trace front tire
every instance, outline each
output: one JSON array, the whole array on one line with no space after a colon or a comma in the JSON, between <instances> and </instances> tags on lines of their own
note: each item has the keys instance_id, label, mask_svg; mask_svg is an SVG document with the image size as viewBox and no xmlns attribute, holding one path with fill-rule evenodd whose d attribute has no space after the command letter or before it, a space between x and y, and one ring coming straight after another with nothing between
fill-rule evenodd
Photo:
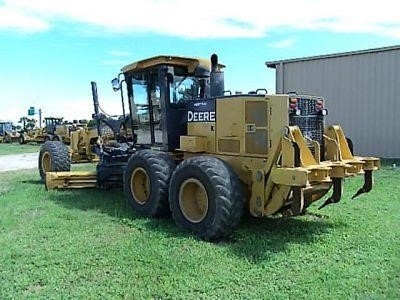
<instances>
[{"instance_id":1,"label":"front tire","mask_svg":"<svg viewBox=\"0 0 400 300\"><path fill-rule=\"evenodd\" d=\"M221 238L229 234L240 222L241 217L243 213L243 206L246 199L244 187L234 170L226 162L214 157L200 156L198 157L190 158L182 162L173 173L170 185L169 198L172 215L177 225L193 232L202 239L209 240L213 240Z\"/></svg>"},{"instance_id":2,"label":"front tire","mask_svg":"<svg viewBox=\"0 0 400 300\"><path fill-rule=\"evenodd\" d=\"M24 144L26 143L25 138L22 134L21 134L19 138L18 137L19 144L23 145Z\"/></svg>"},{"instance_id":3,"label":"front tire","mask_svg":"<svg viewBox=\"0 0 400 300\"><path fill-rule=\"evenodd\" d=\"M166 153L158 151L148 150L140 150L133 154L129 160L124 175L124 191L127 198L134 211L144 216L155 216L159 217L169 213L168 192L169 183L175 164L171 157Z\"/></svg>"},{"instance_id":4,"label":"front tire","mask_svg":"<svg viewBox=\"0 0 400 300\"><path fill-rule=\"evenodd\" d=\"M42 145L39 154L39 159L38 163L39 173L43 182L46 178L46 172L70 171L70 158L69 154L68 147L61 142L57 141L48 141Z\"/></svg>"}]
</instances>

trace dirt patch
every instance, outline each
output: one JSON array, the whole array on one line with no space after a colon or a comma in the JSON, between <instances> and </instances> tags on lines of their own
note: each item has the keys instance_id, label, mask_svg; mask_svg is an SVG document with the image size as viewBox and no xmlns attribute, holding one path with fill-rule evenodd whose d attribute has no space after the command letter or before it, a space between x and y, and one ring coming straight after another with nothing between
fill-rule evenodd
<instances>
[{"instance_id":1,"label":"dirt patch","mask_svg":"<svg viewBox=\"0 0 400 300\"><path fill-rule=\"evenodd\" d=\"M11 171L16 170L37 168L38 164L38 153L26 153L22 154L0 155L0 172Z\"/></svg>"}]
</instances>

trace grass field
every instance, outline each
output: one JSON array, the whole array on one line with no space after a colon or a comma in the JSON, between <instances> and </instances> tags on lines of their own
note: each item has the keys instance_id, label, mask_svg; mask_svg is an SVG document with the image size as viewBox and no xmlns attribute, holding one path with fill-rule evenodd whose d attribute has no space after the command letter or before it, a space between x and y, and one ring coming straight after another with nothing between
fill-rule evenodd
<instances>
[{"instance_id":1,"label":"grass field","mask_svg":"<svg viewBox=\"0 0 400 300\"><path fill-rule=\"evenodd\" d=\"M400 188L400 169L386 168L376 173L374 191L355 200L348 200L362 183L362 177L346 180L343 201L319 211L313 206L309 215L293 219L245 219L238 230L225 240L215 244L204 242L177 228L171 219L148 219L135 216L119 191L82 190L78 191L46 191L38 181L37 170L0 173L0 299L53 298L121 298L140 299L144 298L217 299L276 299L301 298L314 299L400 299Z\"/></svg>"},{"instance_id":2,"label":"grass field","mask_svg":"<svg viewBox=\"0 0 400 300\"><path fill-rule=\"evenodd\" d=\"M30 153L39 152L41 144L27 144L21 145L18 143L0 143L0 155L13 154L26 153Z\"/></svg>"}]
</instances>

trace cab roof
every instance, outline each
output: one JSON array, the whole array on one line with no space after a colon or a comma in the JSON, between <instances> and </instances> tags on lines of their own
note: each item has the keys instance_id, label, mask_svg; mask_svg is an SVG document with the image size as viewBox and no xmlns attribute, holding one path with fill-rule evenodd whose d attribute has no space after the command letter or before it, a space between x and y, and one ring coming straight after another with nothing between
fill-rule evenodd
<instances>
[{"instance_id":1,"label":"cab roof","mask_svg":"<svg viewBox=\"0 0 400 300\"><path fill-rule=\"evenodd\" d=\"M61 120L62 122L63 118L64 117L45 117L44 120Z\"/></svg>"},{"instance_id":2,"label":"cab roof","mask_svg":"<svg viewBox=\"0 0 400 300\"><path fill-rule=\"evenodd\" d=\"M208 59L197 58L177 56L160 55L135 62L125 66L120 70L124 73L141 71L146 69L152 67L159 65L167 65L183 67L187 67L189 73L194 73L197 66L201 65L211 70L211 61ZM226 66L218 63L218 67L220 70Z\"/></svg>"}]
</instances>

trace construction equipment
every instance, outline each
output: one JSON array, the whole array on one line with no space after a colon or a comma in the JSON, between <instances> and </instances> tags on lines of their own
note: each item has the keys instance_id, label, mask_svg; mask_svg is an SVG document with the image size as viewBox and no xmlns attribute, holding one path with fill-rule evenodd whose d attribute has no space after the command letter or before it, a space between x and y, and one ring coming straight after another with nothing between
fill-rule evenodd
<instances>
[{"instance_id":1,"label":"construction equipment","mask_svg":"<svg viewBox=\"0 0 400 300\"><path fill-rule=\"evenodd\" d=\"M92 151L92 147L97 144L99 136L96 128L84 126L76 129L70 132L69 139L69 151L72 163L94 162L99 160L99 156Z\"/></svg>"},{"instance_id":2,"label":"construction equipment","mask_svg":"<svg viewBox=\"0 0 400 300\"><path fill-rule=\"evenodd\" d=\"M68 129L68 135L63 132L58 128L66 125L57 125L57 129L53 132L59 132L58 139L53 139L52 142L59 141L63 143L51 143L51 146L43 146L43 150L47 147L52 147L50 152L68 153L69 161L62 155L47 156L47 159L56 161L53 166L54 170L70 170L71 163L74 164L92 162L98 162L102 151L100 145L104 143L108 144L115 142L115 135L121 141L132 141L132 131L128 127L128 117L116 116L116 119L111 116L107 116L99 113L96 118L100 125L96 127L89 127L85 124L74 122ZM39 162L39 173L43 181L46 176L46 171L51 169L50 164ZM99 132L101 132L101 140L99 137ZM58 162L60 156L61 161Z\"/></svg>"},{"instance_id":3,"label":"construction equipment","mask_svg":"<svg viewBox=\"0 0 400 300\"><path fill-rule=\"evenodd\" d=\"M253 216L260 217L280 213L286 216L302 215L308 206L323 197L332 189L332 194L321 207L341 201L344 178L364 173L365 182L354 197L372 190L372 172L380 168L379 158L354 156L340 125L324 126L324 116L327 112L323 98L296 94L268 95L264 89L247 94L231 95L224 90L223 66L215 54L208 60L173 56L158 56L133 63L122 68L123 81L117 78L111 82L115 91L121 91L122 106L125 116L125 101L122 87L126 85L127 102L129 109L129 125L136 138L132 141L123 140L119 134L118 126L113 126L114 140L99 144L100 161L95 173L64 172L59 149L47 143L42 147L39 157L39 163L45 171L47 189L61 188L107 187L121 184L132 209L145 216L160 216L170 212L178 225L207 240L214 240L227 235L238 225L244 210L248 209ZM95 117L101 124L96 86L92 83Z\"/></svg>"},{"instance_id":4,"label":"construction equipment","mask_svg":"<svg viewBox=\"0 0 400 300\"><path fill-rule=\"evenodd\" d=\"M68 130L66 124L63 124L63 118L53 117L46 117L43 122L46 125L42 128L35 127L33 128L24 128L20 135L19 139L19 143L22 144L33 142L39 143L43 143L47 141L59 141L63 139L63 136L68 136Z\"/></svg>"},{"instance_id":5,"label":"construction equipment","mask_svg":"<svg viewBox=\"0 0 400 300\"><path fill-rule=\"evenodd\" d=\"M97 128L82 127L71 132L69 138L70 143L68 146L65 142L57 140L49 141L45 142L41 149L39 157L39 164L38 166L40 175L42 180L45 180L47 170L60 171L69 171L71 163L74 164L92 162L99 162L99 155L92 150L98 142L98 137L99 139Z\"/></svg>"},{"instance_id":6,"label":"construction equipment","mask_svg":"<svg viewBox=\"0 0 400 300\"><path fill-rule=\"evenodd\" d=\"M17 141L18 141L19 135L15 126L9 121L0 121L0 143L11 143Z\"/></svg>"}]
</instances>

